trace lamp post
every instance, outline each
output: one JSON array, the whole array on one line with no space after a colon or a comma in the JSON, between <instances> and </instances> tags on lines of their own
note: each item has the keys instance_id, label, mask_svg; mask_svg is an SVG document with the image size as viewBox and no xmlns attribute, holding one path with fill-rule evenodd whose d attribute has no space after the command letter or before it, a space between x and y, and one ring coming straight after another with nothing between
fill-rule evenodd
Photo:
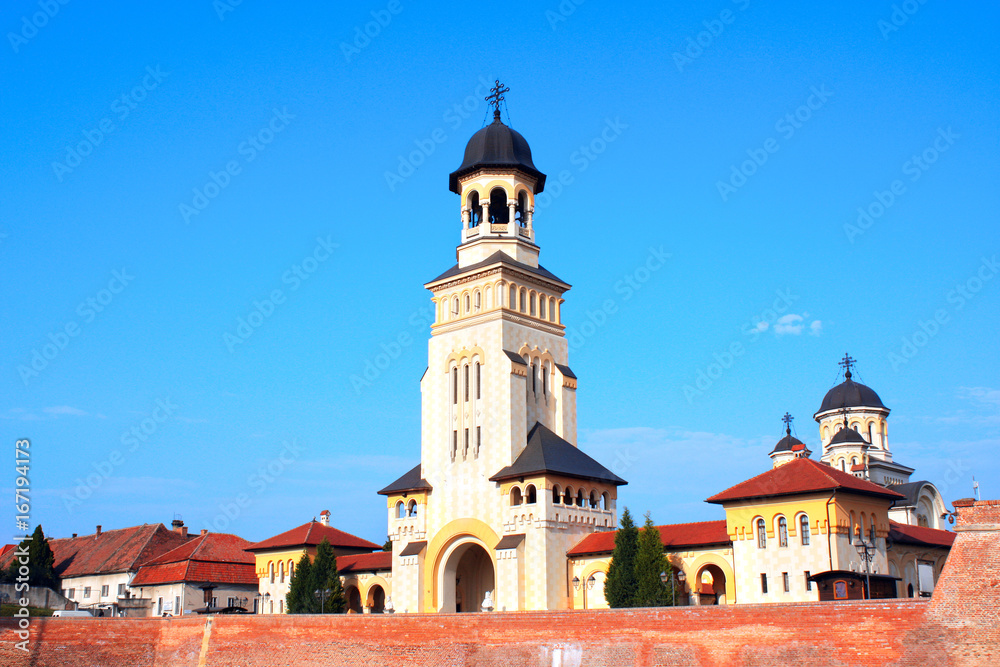
<instances>
[{"instance_id":1,"label":"lamp post","mask_svg":"<svg viewBox=\"0 0 1000 667\"><path fill-rule=\"evenodd\" d=\"M855 546L859 555L865 563L866 573L866 599L871 599L870 582L870 576L871 564L875 556L877 550L877 546L874 539L870 542L865 542L863 537L859 536Z\"/></svg>"},{"instance_id":2,"label":"lamp post","mask_svg":"<svg viewBox=\"0 0 1000 667\"><path fill-rule=\"evenodd\" d=\"M669 576L671 587L671 606L675 606L676 602L674 576ZM687 577L681 569L676 575L676 580L683 584ZM664 571L660 575L661 582L666 584L669 575Z\"/></svg>"},{"instance_id":3,"label":"lamp post","mask_svg":"<svg viewBox=\"0 0 1000 667\"><path fill-rule=\"evenodd\" d=\"M325 612L325 600L327 599L331 592L329 589L317 589L314 593L321 601L321 614Z\"/></svg>"}]
</instances>

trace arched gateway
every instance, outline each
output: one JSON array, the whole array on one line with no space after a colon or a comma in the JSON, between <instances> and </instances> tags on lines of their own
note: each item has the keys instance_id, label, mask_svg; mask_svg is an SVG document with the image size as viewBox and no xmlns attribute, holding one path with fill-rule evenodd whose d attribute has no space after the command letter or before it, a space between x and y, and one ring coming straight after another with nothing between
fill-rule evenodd
<instances>
[{"instance_id":1,"label":"arched gateway","mask_svg":"<svg viewBox=\"0 0 1000 667\"><path fill-rule=\"evenodd\" d=\"M483 545L473 537L459 539L444 553L437 578L438 588L439 612L468 612L479 611L487 592L495 592L496 577L493 559Z\"/></svg>"}]
</instances>

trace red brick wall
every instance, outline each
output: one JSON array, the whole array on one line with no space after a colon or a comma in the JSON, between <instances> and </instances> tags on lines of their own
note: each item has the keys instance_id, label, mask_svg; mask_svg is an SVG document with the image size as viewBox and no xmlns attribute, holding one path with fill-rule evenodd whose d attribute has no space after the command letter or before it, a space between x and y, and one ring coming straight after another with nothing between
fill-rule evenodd
<instances>
[{"instance_id":1,"label":"red brick wall","mask_svg":"<svg viewBox=\"0 0 1000 667\"><path fill-rule=\"evenodd\" d=\"M291 666L356 664L406 666L475 665L560 666L673 665L935 665L1000 665L1000 541L998 505L970 506L976 521L959 521L957 541L931 601L910 600L810 603L659 609L435 615L190 617L175 619L31 619L30 655L14 649L14 624L10 618L0 622L0 664L62 667L105 666Z\"/></svg>"}]
</instances>

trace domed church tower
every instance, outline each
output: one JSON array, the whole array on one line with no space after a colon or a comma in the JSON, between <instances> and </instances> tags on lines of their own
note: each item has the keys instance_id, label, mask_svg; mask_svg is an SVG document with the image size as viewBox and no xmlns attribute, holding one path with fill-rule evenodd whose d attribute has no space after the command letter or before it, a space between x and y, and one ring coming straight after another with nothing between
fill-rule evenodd
<instances>
[{"instance_id":1,"label":"domed church tower","mask_svg":"<svg viewBox=\"0 0 1000 667\"><path fill-rule=\"evenodd\" d=\"M811 452L803 442L791 434L791 424L794 419L790 414L786 412L782 419L786 427L786 434L776 445L769 455L773 462L773 467L776 468L797 458L810 458Z\"/></svg>"},{"instance_id":2,"label":"domed church tower","mask_svg":"<svg viewBox=\"0 0 1000 667\"><path fill-rule=\"evenodd\" d=\"M545 175L535 168L527 141L499 119L504 89L498 82L488 99L495 107L493 122L469 139L461 166L449 176L449 189L460 197L461 236L457 250L457 264L426 284L436 311L428 347L428 367L420 383L422 398L421 463L378 493L388 496L388 530L393 547L393 600L396 610L413 612L548 609L569 608L573 590L567 578L567 551L589 532L615 530L617 487L626 482L577 448L576 400L577 376L570 370L561 307L570 285L539 265L533 217L534 198L544 189Z\"/></svg>"},{"instance_id":3,"label":"domed church tower","mask_svg":"<svg viewBox=\"0 0 1000 667\"><path fill-rule=\"evenodd\" d=\"M854 381L851 369L856 361L847 354L839 363L844 369L844 381L828 391L814 417L819 424L822 447L821 461L848 472L882 485L907 483L914 469L893 462L887 439L887 418L891 410L885 407L876 392L867 386Z\"/></svg>"}]
</instances>

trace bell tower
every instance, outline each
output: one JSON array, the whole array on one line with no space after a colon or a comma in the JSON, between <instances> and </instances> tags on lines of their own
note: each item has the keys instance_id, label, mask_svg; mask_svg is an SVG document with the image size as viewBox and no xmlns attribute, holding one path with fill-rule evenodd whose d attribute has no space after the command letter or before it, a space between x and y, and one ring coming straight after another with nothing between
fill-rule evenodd
<instances>
[{"instance_id":1,"label":"bell tower","mask_svg":"<svg viewBox=\"0 0 1000 667\"><path fill-rule=\"evenodd\" d=\"M422 397L421 464L379 493L388 496L389 532L393 545L393 597L396 607L424 611L463 611L489 603L499 610L569 608L566 574L566 551L587 533L615 529L617 486L626 482L577 448L576 376L570 368L562 314L563 298L570 285L540 265L533 220L534 197L544 189L545 175L534 166L528 141L501 121L501 106L507 89L498 82L487 99L494 107L493 122L473 134L466 147L463 162L449 177L449 189L460 197L461 229L456 264L426 284L436 311L428 347L428 367L420 383Z\"/></svg>"}]
</instances>

